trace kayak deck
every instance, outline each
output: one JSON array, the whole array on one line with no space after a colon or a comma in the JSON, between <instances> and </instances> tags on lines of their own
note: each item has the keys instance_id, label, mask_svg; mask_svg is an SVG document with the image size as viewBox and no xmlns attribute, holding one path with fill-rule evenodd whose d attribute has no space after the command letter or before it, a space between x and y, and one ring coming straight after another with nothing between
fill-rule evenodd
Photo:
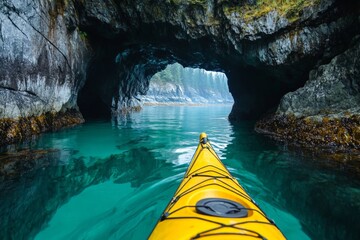
<instances>
[{"instance_id":1,"label":"kayak deck","mask_svg":"<svg viewBox=\"0 0 360 240\"><path fill-rule=\"evenodd\" d=\"M202 134L200 143L180 185L161 217L154 229L149 239L286 239L277 227L260 209L237 181L229 172L223 164L209 143L205 134Z\"/></svg>"}]
</instances>

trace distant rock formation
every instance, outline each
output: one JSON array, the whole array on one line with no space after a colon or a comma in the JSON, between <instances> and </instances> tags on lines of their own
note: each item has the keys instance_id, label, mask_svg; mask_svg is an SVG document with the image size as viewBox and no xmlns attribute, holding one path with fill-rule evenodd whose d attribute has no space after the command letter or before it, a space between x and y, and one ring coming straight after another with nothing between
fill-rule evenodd
<instances>
[{"instance_id":1,"label":"distant rock formation","mask_svg":"<svg viewBox=\"0 0 360 240\"><path fill-rule=\"evenodd\" d=\"M149 88L146 95L138 96L142 103L147 104L220 104L233 103L233 99L228 89L226 74L210 72L199 69L184 68L178 64L169 65L169 66L161 72L154 75L150 81Z\"/></svg>"}]
</instances>

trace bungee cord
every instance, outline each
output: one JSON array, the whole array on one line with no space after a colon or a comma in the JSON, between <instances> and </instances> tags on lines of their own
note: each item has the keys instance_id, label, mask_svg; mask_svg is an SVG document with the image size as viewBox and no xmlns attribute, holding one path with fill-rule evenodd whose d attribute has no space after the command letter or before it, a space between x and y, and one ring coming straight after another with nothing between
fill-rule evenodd
<instances>
[{"instance_id":1,"label":"bungee cord","mask_svg":"<svg viewBox=\"0 0 360 240\"><path fill-rule=\"evenodd\" d=\"M260 239L267 239L256 231L247 228L243 225L252 224L261 224L270 225L276 227L275 223L264 214L256 203L245 192L244 188L238 183L234 177L229 177L231 176L222 162L210 144L207 141L198 145L202 147L199 152L197 148L190 166L185 174L184 179L186 179L175 193L174 196L168 205L165 212L161 216L160 221L187 219L195 219L212 223L217 225L219 225L196 234L196 235L190 239L196 239L219 235L238 235L257 238ZM242 211L255 212L261 215L265 219L261 221L241 221L230 224L225 224L215 220L196 216L172 216L175 214L186 208L193 208L197 209L201 208L213 210L208 206L204 205L186 205L173 209L177 202L183 197L193 192L210 186L216 186L224 189L255 205L260 209L251 208L247 208L239 204L242 208L234 207L234 211ZM206 148L224 167L223 169L213 165L207 165L193 171L191 171L197 159ZM193 180L202 178L202 180L188 188L188 184ZM229 232L225 230L229 228L239 230L238 232ZM230 184L235 185L244 191L243 193ZM223 229L223 232L213 232ZM240 224L243 227L239 227Z\"/></svg>"}]
</instances>

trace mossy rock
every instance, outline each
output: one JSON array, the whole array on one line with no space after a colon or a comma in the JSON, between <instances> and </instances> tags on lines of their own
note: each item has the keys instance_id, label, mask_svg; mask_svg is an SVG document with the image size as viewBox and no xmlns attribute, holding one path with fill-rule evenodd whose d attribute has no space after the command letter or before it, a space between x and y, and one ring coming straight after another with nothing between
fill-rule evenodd
<instances>
[{"instance_id":1,"label":"mossy rock","mask_svg":"<svg viewBox=\"0 0 360 240\"><path fill-rule=\"evenodd\" d=\"M271 116L258 122L256 125L256 130L261 133L265 133L278 139L295 143L305 147L313 147L334 148L335 150L353 150L360 151L360 115L353 115L349 117L344 117L337 119L331 119L328 117L322 117L322 121L317 121L316 118L305 117L297 118L291 115L287 116L284 115L280 116Z\"/></svg>"},{"instance_id":2,"label":"mossy rock","mask_svg":"<svg viewBox=\"0 0 360 240\"><path fill-rule=\"evenodd\" d=\"M46 131L52 130L54 131L62 128L76 125L84 122L82 115L76 110L67 110L69 111L56 113L54 112L50 112L40 115L41 116L24 117L16 119L0 119L0 146L19 142Z\"/></svg>"},{"instance_id":3,"label":"mossy rock","mask_svg":"<svg viewBox=\"0 0 360 240\"><path fill-rule=\"evenodd\" d=\"M294 22L298 20L302 14L303 10L308 7L314 6L320 3L320 0L315 0L317 1L311 0L257 0L255 4L249 4L245 2L239 3L235 5L233 4L224 6L223 10L225 15L229 16L234 13L238 13L238 15L242 17L244 21L248 22L262 17L266 15L272 11L278 11L279 15L287 18L290 22Z\"/></svg>"}]
</instances>

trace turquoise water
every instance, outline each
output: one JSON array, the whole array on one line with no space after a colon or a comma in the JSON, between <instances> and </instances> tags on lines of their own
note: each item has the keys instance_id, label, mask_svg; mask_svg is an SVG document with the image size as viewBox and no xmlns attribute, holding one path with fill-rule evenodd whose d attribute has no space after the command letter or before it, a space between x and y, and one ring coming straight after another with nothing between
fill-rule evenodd
<instances>
[{"instance_id":1,"label":"turquoise water","mask_svg":"<svg viewBox=\"0 0 360 240\"><path fill-rule=\"evenodd\" d=\"M0 155L0 157L19 155L26 160L19 163L1 165L0 192L1 239L146 239L169 200L178 186L197 145L199 132L206 131L214 148L229 169L270 218L274 219L288 239L360 239L360 183L353 170L345 161L332 164L330 160L296 149L289 149L286 145L275 142L252 131L254 122L242 122L232 125L226 120L232 106L211 106L185 107L163 106L161 107L147 107L141 112L110 121L93 121L71 129L45 134L27 144L10 148ZM8 169L15 166L20 172L10 174Z\"/></svg>"}]
</instances>

